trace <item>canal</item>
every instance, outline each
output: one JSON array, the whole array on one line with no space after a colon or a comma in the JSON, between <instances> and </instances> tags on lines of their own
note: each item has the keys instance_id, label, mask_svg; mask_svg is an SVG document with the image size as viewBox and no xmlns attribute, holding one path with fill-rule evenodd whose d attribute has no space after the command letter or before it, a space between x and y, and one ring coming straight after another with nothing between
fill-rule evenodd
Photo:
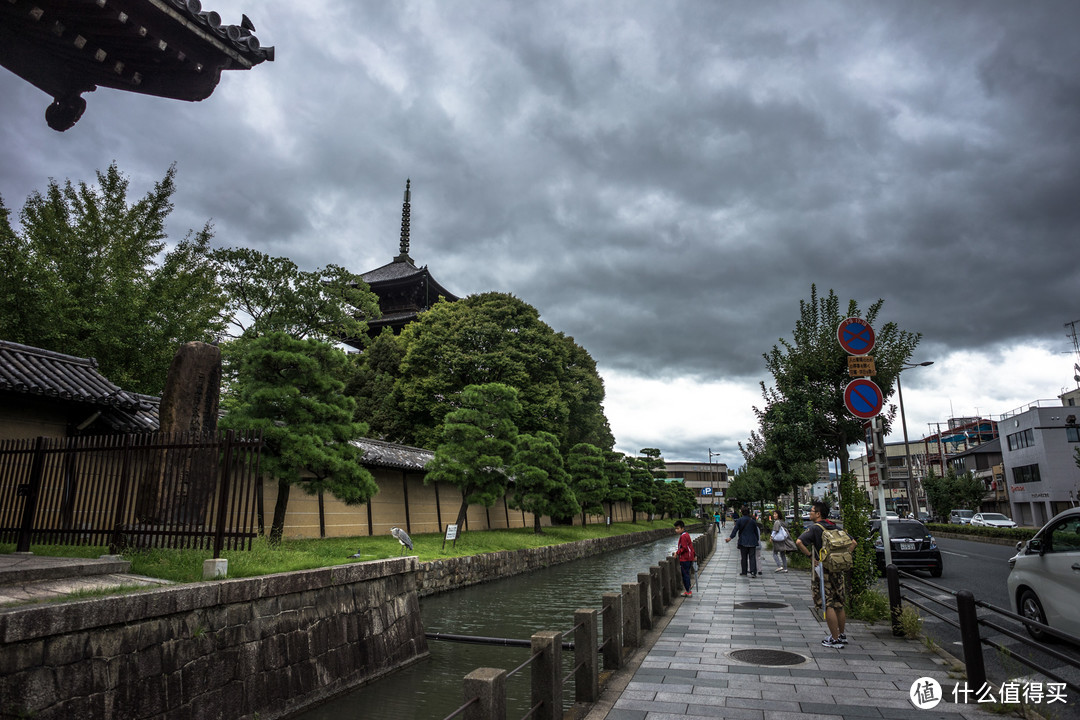
<instances>
[{"instance_id":1,"label":"canal","mask_svg":"<svg viewBox=\"0 0 1080 720\"><path fill-rule=\"evenodd\" d=\"M620 592L622 583L636 581L638 572L644 572L674 550L677 538L673 537L489 583L424 598L419 602L425 631L506 638L526 639L540 630L568 631L572 626L575 609L601 609L603 593ZM480 667L515 668L529 658L530 650L429 640L430 657L385 678L295 716L293 720L355 720L373 718L388 720L441 720L464 703L462 681L466 674ZM521 718L529 710L529 667L507 680L508 718ZM569 672L572 653L564 651L564 676Z\"/></svg>"}]
</instances>

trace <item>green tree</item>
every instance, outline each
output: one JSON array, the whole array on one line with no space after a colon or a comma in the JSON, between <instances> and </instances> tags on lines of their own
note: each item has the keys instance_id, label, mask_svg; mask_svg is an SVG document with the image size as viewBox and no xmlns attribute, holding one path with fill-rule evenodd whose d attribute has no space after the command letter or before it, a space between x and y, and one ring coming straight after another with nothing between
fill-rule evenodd
<instances>
[{"instance_id":1,"label":"green tree","mask_svg":"<svg viewBox=\"0 0 1080 720\"><path fill-rule=\"evenodd\" d=\"M261 469L278 479L278 493L270 535L271 543L281 540L291 487L296 484L311 495L327 492L349 505L367 502L378 490L374 479L359 463L362 453L352 442L365 434L367 426L354 421L354 401L343 394L344 384L340 378L347 372L348 360L344 353L329 345L315 340L298 340L278 331L243 342L237 370L237 401L222 421L222 427L261 431L265 442L261 463Z\"/></svg>"},{"instance_id":2,"label":"green tree","mask_svg":"<svg viewBox=\"0 0 1080 720\"><path fill-rule=\"evenodd\" d=\"M439 442L443 418L458 405L464 386L496 382L517 389L521 408L517 423L521 432L532 434L541 431L553 433L564 448L584 441L605 448L612 446L602 408L602 384L586 352L541 321L535 308L508 294L484 292L453 303L439 302L403 329L400 339L404 353L393 399L401 425L395 426L393 440L429 448Z\"/></svg>"},{"instance_id":3,"label":"green tree","mask_svg":"<svg viewBox=\"0 0 1080 720\"><path fill-rule=\"evenodd\" d=\"M553 434L540 431L534 435L524 434L518 436L513 467L514 477L511 506L532 513L534 517L534 533L542 534L541 518L546 515L552 518L571 517L582 509L576 499L570 483L571 478L564 468L563 459L559 451L557 438Z\"/></svg>"},{"instance_id":4,"label":"green tree","mask_svg":"<svg viewBox=\"0 0 1080 720\"><path fill-rule=\"evenodd\" d=\"M373 434L383 438L396 436L394 430L398 421L393 395L394 387L400 372L403 350L397 338L389 328L384 329L362 352L349 357L355 361L355 371L347 385L346 393L357 401L357 417L368 423Z\"/></svg>"},{"instance_id":5,"label":"green tree","mask_svg":"<svg viewBox=\"0 0 1080 720\"><path fill-rule=\"evenodd\" d=\"M862 421L852 416L845 407L843 391L852 378L847 373L847 354L837 340L838 325L847 317L861 317L876 330L876 342L874 352L877 374L874 379L886 397L892 392L896 377L920 340L920 334L903 331L893 322L879 323L883 300L878 300L863 313L854 300L849 301L845 313L841 313L839 298L830 290L827 297L818 297L816 286L812 285L810 301L800 301L800 316L796 323L791 341L782 339L764 357L775 384L770 390L762 382L765 410L756 410L760 422L764 444L780 463L811 462L819 458L839 458L841 473L848 472L848 447L864 436ZM895 406L883 414L887 431L895 412Z\"/></svg>"},{"instance_id":6,"label":"green tree","mask_svg":"<svg viewBox=\"0 0 1080 720\"><path fill-rule=\"evenodd\" d=\"M609 496L604 450L587 443L578 443L567 452L566 465L574 495L581 507L583 525L587 524L588 515L604 515L603 503Z\"/></svg>"},{"instance_id":7,"label":"green tree","mask_svg":"<svg viewBox=\"0 0 1080 720\"><path fill-rule=\"evenodd\" d=\"M954 468L949 466L944 476L939 476L932 469L922 483L931 506L940 514L948 513L952 509L967 509L978 512L986 491L985 483L969 471L958 476Z\"/></svg>"},{"instance_id":8,"label":"green tree","mask_svg":"<svg viewBox=\"0 0 1080 720\"><path fill-rule=\"evenodd\" d=\"M647 517L655 512L656 490L655 478L649 468L648 464L644 459L626 456L625 460L630 475L629 491L632 514L632 522L636 523L638 513L643 514Z\"/></svg>"},{"instance_id":9,"label":"green tree","mask_svg":"<svg viewBox=\"0 0 1080 720\"><path fill-rule=\"evenodd\" d=\"M852 583L849 601L873 587L878 577L876 561L876 552L870 530L870 516L871 504L866 495L860 488L854 474L849 472L841 475L839 485L841 499L840 507L844 528L852 538L859 542L853 558Z\"/></svg>"},{"instance_id":10,"label":"green tree","mask_svg":"<svg viewBox=\"0 0 1080 720\"><path fill-rule=\"evenodd\" d=\"M331 342L347 337L365 337L368 319L379 317L378 299L359 276L333 264L316 271L302 271L288 258L271 256L247 248L228 248L214 251L212 255L220 284L227 297L225 316L231 328L230 337L257 337L272 332L282 332L299 339L311 338Z\"/></svg>"},{"instance_id":11,"label":"green tree","mask_svg":"<svg viewBox=\"0 0 1080 720\"><path fill-rule=\"evenodd\" d=\"M686 487L683 482L678 480L672 481L664 479L656 479L656 509L662 518L665 514L672 518L692 515L696 505L696 497L691 489Z\"/></svg>"},{"instance_id":12,"label":"green tree","mask_svg":"<svg viewBox=\"0 0 1080 720\"><path fill-rule=\"evenodd\" d=\"M766 472L759 467L751 466L745 466L735 472L729 484L727 495L729 506L736 508L742 506L764 501L769 496L768 489L769 478Z\"/></svg>"},{"instance_id":13,"label":"green tree","mask_svg":"<svg viewBox=\"0 0 1080 720\"><path fill-rule=\"evenodd\" d=\"M44 193L31 193L20 215L21 232L11 230L8 211L0 204L0 338L65 353L96 358L102 374L126 389L151 394L161 394L175 350L186 341L215 341L223 327L221 313L226 301L216 282L209 244L213 233L209 224L168 249L165 222L173 207L175 165L140 201L128 202L129 180L112 164L103 172L96 173L97 185L50 182Z\"/></svg>"},{"instance_id":14,"label":"green tree","mask_svg":"<svg viewBox=\"0 0 1080 720\"><path fill-rule=\"evenodd\" d=\"M460 406L445 416L442 440L427 468L425 483L448 482L461 490L462 502L455 523L463 529L469 505L478 503L489 508L506 493L509 468L514 459L518 430L515 419L521 411L518 393L514 388L498 383L465 386L460 396Z\"/></svg>"},{"instance_id":15,"label":"green tree","mask_svg":"<svg viewBox=\"0 0 1080 720\"><path fill-rule=\"evenodd\" d=\"M604 500L608 505L608 517L614 516L614 504L621 502L630 502L631 496L630 486L631 482L629 468L625 460L626 456L622 453L612 450L605 450L604 455L604 469L607 494Z\"/></svg>"}]
</instances>

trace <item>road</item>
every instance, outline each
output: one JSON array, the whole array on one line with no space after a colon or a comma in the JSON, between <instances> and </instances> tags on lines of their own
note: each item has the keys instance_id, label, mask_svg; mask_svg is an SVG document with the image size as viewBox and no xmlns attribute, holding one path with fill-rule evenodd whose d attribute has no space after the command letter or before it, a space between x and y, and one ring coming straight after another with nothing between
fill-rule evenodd
<instances>
[{"instance_id":1,"label":"road","mask_svg":"<svg viewBox=\"0 0 1080 720\"><path fill-rule=\"evenodd\" d=\"M917 577L954 592L963 589L970 590L976 599L1006 610L1010 609L1006 580L1009 573L1008 559L1015 554L1015 547L955 539L938 539L938 545L942 552L944 569L942 578L930 578L928 573L915 573ZM1013 654L1029 658L1072 683L1080 687L1080 670L996 631L981 626L982 637L994 640ZM1023 664L984 644L983 656L989 681L997 685L1017 678L1030 676L1033 681L1051 682L1044 677L1036 675ZM963 653L958 629L922 611L924 633L952 655L962 659ZM1067 704L1040 705L1035 709L1063 720L1080 720L1080 693L1067 689ZM1014 629L1030 640L1022 624L980 608L979 617L993 618L998 624ZM1080 666L1080 648L1061 643L1052 643L1050 647L1069 656ZM955 602L949 594L922 586L925 590L955 606ZM932 606L940 613L944 610L941 606L921 598L920 603ZM955 611L945 611L945 616L955 619ZM882 579L881 590L887 592Z\"/></svg>"}]
</instances>

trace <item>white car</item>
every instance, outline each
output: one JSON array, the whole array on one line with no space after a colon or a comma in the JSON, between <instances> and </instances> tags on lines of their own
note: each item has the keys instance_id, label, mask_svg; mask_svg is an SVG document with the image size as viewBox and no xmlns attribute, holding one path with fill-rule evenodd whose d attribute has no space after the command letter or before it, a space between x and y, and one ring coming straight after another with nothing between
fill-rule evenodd
<instances>
[{"instance_id":1,"label":"white car","mask_svg":"<svg viewBox=\"0 0 1080 720\"><path fill-rule=\"evenodd\" d=\"M1011 606L1014 612L1073 636L1080 642L1080 573L1080 507L1066 510L1053 517L1031 540L1017 544L1018 554L1009 560L1011 569L1007 582ZM1037 640L1048 639L1049 634L1037 628L1026 626L1029 633Z\"/></svg>"},{"instance_id":2,"label":"white car","mask_svg":"<svg viewBox=\"0 0 1080 720\"><path fill-rule=\"evenodd\" d=\"M977 513L971 519L969 524L972 526L984 526L991 527L1012 528L1017 527L1017 524L1005 515L998 513Z\"/></svg>"}]
</instances>

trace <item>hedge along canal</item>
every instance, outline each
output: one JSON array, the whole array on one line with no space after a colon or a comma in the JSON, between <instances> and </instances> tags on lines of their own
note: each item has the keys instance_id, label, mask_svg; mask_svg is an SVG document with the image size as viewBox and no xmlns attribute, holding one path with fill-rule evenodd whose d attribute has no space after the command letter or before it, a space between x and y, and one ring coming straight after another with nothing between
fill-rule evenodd
<instances>
[{"instance_id":1,"label":"hedge along canal","mask_svg":"<svg viewBox=\"0 0 1080 720\"><path fill-rule=\"evenodd\" d=\"M622 537L644 539L644 544L596 552L573 561L421 598L421 619L427 632L519 639L527 639L538 630L569 630L573 623L573 611L582 608L600 609L603 593L620 591L622 583L636 581L637 575L673 552L677 538L668 529ZM377 717L398 720L440 720L462 705L463 678L478 667L515 668L530 656L528 649L429 641L429 657L319 706L292 716L296 720L346 720ZM529 675L527 671L511 677L507 686L509 717L521 717L529 710ZM564 664L569 663L573 653L564 653Z\"/></svg>"}]
</instances>

